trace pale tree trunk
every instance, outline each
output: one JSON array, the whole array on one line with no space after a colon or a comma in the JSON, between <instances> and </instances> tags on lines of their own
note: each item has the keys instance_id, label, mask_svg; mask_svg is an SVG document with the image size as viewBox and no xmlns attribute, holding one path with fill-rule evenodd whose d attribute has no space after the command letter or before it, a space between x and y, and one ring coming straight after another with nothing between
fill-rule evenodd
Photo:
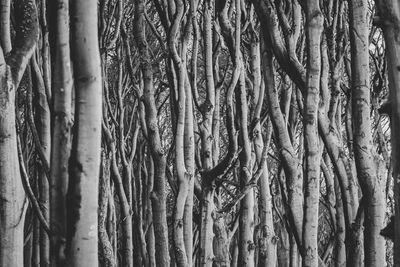
<instances>
[{"instance_id":1,"label":"pale tree trunk","mask_svg":"<svg viewBox=\"0 0 400 267\"><path fill-rule=\"evenodd\" d=\"M70 162L70 171L67 207L68 218L67 227L67 265L72 266L98 266L98 193L101 145L102 92L101 63L98 42L98 27L97 0L73 1L71 6L73 19L72 24L73 29L72 34L73 65L74 69L76 100L75 98L75 121Z\"/></svg>"},{"instance_id":2,"label":"pale tree trunk","mask_svg":"<svg viewBox=\"0 0 400 267\"><path fill-rule=\"evenodd\" d=\"M319 4L319 0L308 1L306 5L306 21L307 55L307 85L303 117L304 131L305 163L306 161L305 172L305 196L304 219L302 242L305 253L302 258L303 266L318 267L318 241L319 195L320 173L320 160L318 126L318 115L321 67L321 38L323 26L323 18Z\"/></svg>"},{"instance_id":3,"label":"pale tree trunk","mask_svg":"<svg viewBox=\"0 0 400 267\"><path fill-rule=\"evenodd\" d=\"M159 131L157 123L157 109L155 105L153 82L153 77L151 71L151 66L147 66L143 72L145 77L144 98L146 113L146 119L150 142L150 146L152 153L155 167L154 186L151 197L152 203L153 223L155 240L156 260L157 266L169 266L170 259L168 249L168 237L166 203L166 195L165 191L166 185L165 177L166 159L163 151L162 151Z\"/></svg>"},{"instance_id":4,"label":"pale tree trunk","mask_svg":"<svg viewBox=\"0 0 400 267\"><path fill-rule=\"evenodd\" d=\"M184 143L184 147L185 163L188 181L188 189L187 196L184 208L183 227L184 227L183 232L184 236L185 248L187 259L187 265L192 267L193 263L192 257L193 251L193 203L194 191L195 167L194 156L195 152L194 133L194 128L193 105L193 101L191 89L187 79L185 88L186 92L186 101L185 105L186 113L185 120Z\"/></svg>"},{"instance_id":5,"label":"pale tree trunk","mask_svg":"<svg viewBox=\"0 0 400 267\"><path fill-rule=\"evenodd\" d=\"M226 224L226 216L223 214L215 214L213 228L214 237L213 242L214 255L213 266L216 267L221 267L230 266L229 242L229 228Z\"/></svg>"},{"instance_id":6,"label":"pale tree trunk","mask_svg":"<svg viewBox=\"0 0 400 267\"><path fill-rule=\"evenodd\" d=\"M195 14L196 5L195 1L190 1L190 11L184 26L179 56L175 49L176 45L176 32L172 31L179 28L174 27L176 22L180 21L179 16L183 15L183 2L177 0L176 5L176 10L177 16L172 27L169 43L169 48L172 52L172 57L177 68L179 68L178 75L178 109L177 124L175 138L176 149L175 150L175 159L179 188L176 202L174 218L174 240L176 260L178 266L188 266L188 258L193 256L186 253L186 247L191 240L187 240L187 234L189 229L185 229L184 220L185 204L190 190L193 195L193 178L194 158L193 113L191 93L191 89L189 85L186 68L187 64L187 49L193 25L192 18ZM186 161L190 167L189 173L186 167ZM187 99L187 94L191 95ZM191 189L188 188L192 184Z\"/></svg>"},{"instance_id":7,"label":"pale tree trunk","mask_svg":"<svg viewBox=\"0 0 400 267\"><path fill-rule=\"evenodd\" d=\"M331 189L336 206L333 205L332 208L335 207L334 220L336 222L335 226L336 232L333 248L333 259L335 263L335 266L346 266L346 258L345 233L346 229L345 220L345 215L343 209L343 204L341 191L337 175L334 175L331 170L332 166L328 153L326 152L321 163L322 170L326 179L333 185ZM330 70L329 67L329 61L327 47L328 49L327 43L324 37L321 44L321 59L322 57L321 65L320 102L320 106L318 115L329 112L330 101L332 100L329 87L328 78ZM337 83L339 84L339 79Z\"/></svg>"},{"instance_id":8,"label":"pale tree trunk","mask_svg":"<svg viewBox=\"0 0 400 267\"><path fill-rule=\"evenodd\" d=\"M186 82L186 58L187 46L192 24L190 17L186 23L187 27L184 30L180 50L180 56L177 50L177 42L181 21L183 17L184 9L183 1L175 1L175 6L176 10L175 15L168 38L168 47L171 54L174 65L177 70L177 85L178 101L174 104L177 104L177 116L176 121L177 123L175 137L175 167L177 175L178 185L178 192L175 205L174 220L174 225L173 229L174 235L175 255L177 266L182 267L187 266L187 257L185 247L183 220L185 204L189 188L188 189L189 184L185 165L184 144L186 97L186 92L185 88Z\"/></svg>"},{"instance_id":9,"label":"pale tree trunk","mask_svg":"<svg viewBox=\"0 0 400 267\"><path fill-rule=\"evenodd\" d=\"M239 80L237 96L237 106L241 108L238 111L238 117L240 122L239 133L239 143L242 147L242 150L239 156L240 166L240 182L242 187L246 186L250 181L252 177L251 158L251 148L248 131L248 109L244 67L242 62L243 60L241 53L236 53L235 59L239 65L241 74ZM250 189L241 202L240 208L239 229L239 257L238 262L239 266L254 266L255 262L254 261L255 248L254 239L254 208L255 204L254 197L254 190ZM239 33L241 32L241 0L236 0L235 33L236 31L235 46L240 47Z\"/></svg>"},{"instance_id":10,"label":"pale tree trunk","mask_svg":"<svg viewBox=\"0 0 400 267\"><path fill-rule=\"evenodd\" d=\"M365 205L364 238L364 246L365 266L384 266L385 260L385 240L379 233L383 226L385 211L385 200L378 177L373 155L372 136L372 131L370 117L370 96L369 55L369 34L367 17L368 7L368 0L354 0L349 2L350 35L351 51L352 94L352 108L354 135L354 148L357 173L363 195Z\"/></svg>"},{"instance_id":11,"label":"pale tree trunk","mask_svg":"<svg viewBox=\"0 0 400 267\"><path fill-rule=\"evenodd\" d=\"M393 250L394 254L394 266L400 266L400 182L400 141L398 137L400 130L400 72L399 68L400 62L400 5L399 1L391 0L381 1L383 0L376 0L377 9L384 36L385 42L386 52L388 67L389 91L389 97L391 101L391 136L393 171L394 191L395 209L394 246ZM384 258L383 254L381 257Z\"/></svg>"},{"instance_id":12,"label":"pale tree trunk","mask_svg":"<svg viewBox=\"0 0 400 267\"><path fill-rule=\"evenodd\" d=\"M267 165L266 163L259 182L260 186L260 211L259 209L260 217L260 224L259 250L260 248L259 255L258 266L272 266L270 267L276 266L277 262L277 243L278 239L275 234L274 229L272 207L272 198L269 186L269 177ZM261 156L263 143L261 133L258 133L254 144L256 152L258 165L261 161ZM254 130L259 129L259 124Z\"/></svg>"},{"instance_id":13,"label":"pale tree trunk","mask_svg":"<svg viewBox=\"0 0 400 267\"><path fill-rule=\"evenodd\" d=\"M277 243L278 239L275 235L274 227L274 223L272 211L272 200L271 191L269 187L269 175L268 164L264 164L263 170L260 179L258 183L260 188L259 197L259 206L260 228L258 236L258 259L257 266L261 267L266 266L274 267L277 263ZM254 112L253 119L256 123L253 130L254 142L254 151L256 155L256 162L260 167L262 156L262 152L264 148L268 151L272 132L272 126L269 120L268 122L266 135L263 135L260 119L262 106L264 102L265 84L261 82L261 62L260 39L256 32L253 29L251 51L251 64L253 75L253 81L254 101L256 105ZM265 142L264 144L263 136L265 136Z\"/></svg>"},{"instance_id":14,"label":"pale tree trunk","mask_svg":"<svg viewBox=\"0 0 400 267\"><path fill-rule=\"evenodd\" d=\"M331 183L333 182L333 188L331 189L335 195L335 215L334 222L336 222L335 227L336 232L332 257L335 264L334 266L346 266L346 257L345 234L345 221L344 217L342 197L339 184L338 178L331 171L331 166L329 157L326 153L323 160L321 163L322 169L326 178L327 179L332 180Z\"/></svg>"},{"instance_id":15,"label":"pale tree trunk","mask_svg":"<svg viewBox=\"0 0 400 267\"><path fill-rule=\"evenodd\" d=\"M288 267L290 264L289 245L290 247L289 240L289 235L287 231L283 222L280 223L282 223L280 228L278 237L279 237L279 243L277 246L277 266Z\"/></svg>"},{"instance_id":16,"label":"pale tree trunk","mask_svg":"<svg viewBox=\"0 0 400 267\"><path fill-rule=\"evenodd\" d=\"M11 40L11 35L10 18L11 0L5 0L0 2L0 41L2 49L4 54L6 54L10 52L12 47Z\"/></svg>"},{"instance_id":17,"label":"pale tree trunk","mask_svg":"<svg viewBox=\"0 0 400 267\"><path fill-rule=\"evenodd\" d=\"M35 1L31 0L20 1L14 1L14 10L16 21L16 34L14 47L5 60L4 53L9 52L11 42L6 35L1 37L2 41L1 44L5 46L0 49L0 158L0 234L1 238L0 245L0 266L23 266L24 227L26 204L25 194L22 183L18 157L17 144L17 137L15 125L16 114L15 113L15 93L19 85L20 81L35 47L38 36L38 32L37 11ZM1 17L1 24L2 31L9 31L9 17ZM1 8L6 8L7 1ZM1 9L6 13L9 11Z\"/></svg>"},{"instance_id":18,"label":"pale tree trunk","mask_svg":"<svg viewBox=\"0 0 400 267\"><path fill-rule=\"evenodd\" d=\"M266 49L264 40L262 48L262 64L265 83L265 89L270 111L270 115L278 146L281 150L282 164L285 171L288 187L288 198L289 210L288 219L290 223L296 243L300 243L302 235L303 215L303 199L302 186L303 182L300 176L301 167L291 142L290 139L279 104L277 88L275 88L274 71L272 61L272 51Z\"/></svg>"},{"instance_id":19,"label":"pale tree trunk","mask_svg":"<svg viewBox=\"0 0 400 267\"><path fill-rule=\"evenodd\" d=\"M184 235L185 249L187 257L187 262L188 266L193 266L193 254L194 250L193 245L194 239L193 230L193 218L194 196L194 185L196 177L195 174L195 147L194 124L194 117L193 98L197 96L192 95L192 85L195 89L197 85L196 75L197 67L198 37L197 13L198 1L196 0L190 0L190 15L193 33L192 56L192 80L190 80L186 72L186 84L185 88L186 92L186 108L184 140L185 156L185 160L186 170L189 178L188 185L188 193L185 204L184 211L184 227L183 231Z\"/></svg>"},{"instance_id":20,"label":"pale tree trunk","mask_svg":"<svg viewBox=\"0 0 400 267\"><path fill-rule=\"evenodd\" d=\"M233 248L231 249L232 251L231 267L238 267L238 253L239 255L238 249L239 251L238 244L238 237L237 235L232 238L233 240Z\"/></svg>"},{"instance_id":21,"label":"pale tree trunk","mask_svg":"<svg viewBox=\"0 0 400 267\"><path fill-rule=\"evenodd\" d=\"M116 157L117 152L114 143L112 134L107 126L103 128L104 136L107 141L110 150L111 158L111 172L119 200L121 208L121 217L125 219L121 222L122 234L122 245L121 266L125 266L127 267L133 265L133 254L132 219L130 206L124 188L123 184L123 180L120 174Z\"/></svg>"},{"instance_id":22,"label":"pale tree trunk","mask_svg":"<svg viewBox=\"0 0 400 267\"><path fill-rule=\"evenodd\" d=\"M260 192L259 198L260 230L258 244L259 249L258 262L257 266L261 267L266 266L274 267L277 263L277 243L278 239L275 235L273 220L272 205L272 198L269 183L269 175L268 164L265 164L260 178L259 179ZM254 94L255 101L257 101L253 120L257 122L253 130L254 142L254 149L256 156L256 161L259 166L261 164L262 154L264 147L264 145L268 152L270 138L272 133L272 127L270 123L268 123L265 142L264 144L262 129L260 121L261 110L264 100L265 86L261 82L261 70L260 41L255 32L252 41L251 51L252 57L252 63Z\"/></svg>"},{"instance_id":23,"label":"pale tree trunk","mask_svg":"<svg viewBox=\"0 0 400 267\"><path fill-rule=\"evenodd\" d=\"M179 188L175 206L174 221L174 241L177 266L187 266L187 257L185 249L183 230L183 222L184 208L188 192L188 181L186 173L184 154L184 141L185 119L185 111L186 107L185 98L185 83L186 79L185 75L185 71L181 72L179 73L178 94L178 109L177 124L175 138L176 147L175 152L175 164L177 175ZM185 67L184 60L179 63ZM187 49L182 49L183 51Z\"/></svg>"},{"instance_id":24,"label":"pale tree trunk","mask_svg":"<svg viewBox=\"0 0 400 267\"><path fill-rule=\"evenodd\" d=\"M306 72L295 56L290 56L285 45L285 41L280 32L280 21L278 17L276 7L269 1L260 1L252 0L255 6L255 10L259 18L261 25L261 29L267 44L270 44L275 56L280 65L286 72L292 80L298 87L304 95L305 91ZM339 145L335 131L331 131L331 127L327 113L319 111L318 120L319 132L326 148L332 160L334 166L339 178L340 186L343 196L343 204L346 223L346 231L350 231L350 226L357 209L357 204L355 200L351 185L346 168L345 163L347 160L344 152ZM275 122L275 117L271 115L271 120ZM283 153L284 158L290 153ZM286 137L283 135L276 135L280 137ZM281 129L281 125L277 125ZM289 165L295 166L293 163ZM350 241L345 243L350 244Z\"/></svg>"},{"instance_id":25,"label":"pale tree trunk","mask_svg":"<svg viewBox=\"0 0 400 267\"><path fill-rule=\"evenodd\" d=\"M145 210L147 214L147 220L149 221L151 220L153 216L152 215L151 202L149 196L153 189L154 175L154 165L152 157L150 153L149 152L146 159L147 161L147 177L146 190L145 194L147 197L145 205ZM155 255L155 242L156 242L154 234L154 229L153 225L150 221L150 225L147 232L146 242L149 260L149 266L156 266ZM144 129L145 133L146 132L148 131Z\"/></svg>"},{"instance_id":26,"label":"pale tree trunk","mask_svg":"<svg viewBox=\"0 0 400 267\"><path fill-rule=\"evenodd\" d=\"M118 86L117 90L119 117L119 123L115 131L118 132L118 139L113 135L113 140L110 140L112 153L112 173L118 196L120 201L121 213L124 219L122 223L122 240L123 246L122 251L122 266L132 266L135 260L137 261L136 265L141 264L140 249L139 241L135 243L139 238L136 234L137 239L135 240L133 233L133 229L132 214L138 214L136 203L132 203L132 173L131 164L128 160L125 152L124 129L124 110L122 106L123 101L122 96L123 65L121 49L119 48L117 52L119 61L118 68ZM118 161L116 156L118 152L117 147L119 147L120 158L120 162L122 166L122 171L120 171ZM138 249L136 255L133 254L133 245L136 244ZM103 82L106 79L107 75L104 70ZM138 219L135 225L141 225ZM137 233L139 233L139 227L136 227ZM109 115L105 115L104 118L109 117ZM106 64L106 60L102 64ZM109 127L106 121L107 128Z\"/></svg>"},{"instance_id":27,"label":"pale tree trunk","mask_svg":"<svg viewBox=\"0 0 400 267\"><path fill-rule=\"evenodd\" d=\"M71 133L72 83L73 83L70 63L69 28L69 0L59 0L51 10L57 14L54 22L56 25L54 50L54 57L52 81L53 113L54 111L52 136L50 170L50 223L52 234L50 241L51 243L51 252L50 261L52 266L62 266L66 260L65 256L66 236L66 197L68 185L68 163L70 152Z\"/></svg>"},{"instance_id":28,"label":"pale tree trunk","mask_svg":"<svg viewBox=\"0 0 400 267\"><path fill-rule=\"evenodd\" d=\"M255 204L254 197L254 190L251 188L241 202L240 210L239 241L239 266L254 266L254 254L255 250L254 237L254 208ZM244 81L244 75L243 71L240 80L240 112L241 110L240 118L241 124L239 137L242 142L243 149L239 156L241 171L240 170L241 184L243 187L252 179L250 159L251 161L251 150L250 141L248 136L247 111L248 107L247 106L246 91Z\"/></svg>"},{"instance_id":29,"label":"pale tree trunk","mask_svg":"<svg viewBox=\"0 0 400 267\"><path fill-rule=\"evenodd\" d=\"M146 39L145 26L145 22L143 18L135 26L135 38L141 54L141 70L143 77L144 84L143 97L143 101L145 109L145 118L150 149L153 159L155 172L154 175L154 186L151 195L153 221L155 244L156 266L169 266L170 262L168 238L167 216L166 205L166 176L165 172L166 164L166 157L161 146L160 134L158 125L157 110L155 99L155 91L153 82L153 73L148 45ZM136 2L141 9L140 12L144 12L144 1L140 0Z\"/></svg>"},{"instance_id":30,"label":"pale tree trunk","mask_svg":"<svg viewBox=\"0 0 400 267\"><path fill-rule=\"evenodd\" d=\"M107 213L110 194L110 159L106 154L108 153L102 152L101 171L99 179L99 261L103 266L108 267L112 267L116 266L115 258L113 249L107 232L106 224L107 220L107 216L111 216L112 215Z\"/></svg>"},{"instance_id":31,"label":"pale tree trunk","mask_svg":"<svg viewBox=\"0 0 400 267\"><path fill-rule=\"evenodd\" d=\"M200 128L201 140L201 150L202 166L204 170L209 170L213 167L212 152L212 128L213 114L215 103L215 90L213 73L212 52L212 16L214 9L215 1L207 1L204 5L204 48L205 70L207 94L206 99L203 104L202 117L203 115L203 121L199 128ZM211 266L213 259L213 250L212 246L213 238L213 220L211 216L214 209L214 195L215 191L213 181L205 181L203 176L202 183L203 190L201 202L201 218L200 241L200 266Z\"/></svg>"},{"instance_id":32,"label":"pale tree trunk","mask_svg":"<svg viewBox=\"0 0 400 267\"><path fill-rule=\"evenodd\" d=\"M290 267L300 267L302 259L301 259L298 246L296 243L296 241L293 233L289 236L290 246Z\"/></svg>"}]
</instances>

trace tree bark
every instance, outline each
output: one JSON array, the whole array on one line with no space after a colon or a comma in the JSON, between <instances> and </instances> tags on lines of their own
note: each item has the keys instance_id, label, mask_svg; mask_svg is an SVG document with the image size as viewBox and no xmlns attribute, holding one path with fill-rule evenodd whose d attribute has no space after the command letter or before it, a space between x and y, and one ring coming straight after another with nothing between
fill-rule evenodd
<instances>
[{"instance_id":1,"label":"tree bark","mask_svg":"<svg viewBox=\"0 0 400 267\"><path fill-rule=\"evenodd\" d=\"M203 108L202 112L203 120L202 124L199 126L201 138L201 154L202 166L206 171L211 169L213 167L212 152L212 125L215 102L215 90L213 73L212 50L212 15L214 10L215 0L205 2L204 7L204 51L206 78L206 84L207 92L206 99L203 104ZM213 250L212 246L213 240L213 224L212 213L214 209L214 195L215 191L213 181L205 181L203 176L202 184L203 192L201 202L201 218L200 241L200 266L211 266L213 258Z\"/></svg>"},{"instance_id":2,"label":"tree bark","mask_svg":"<svg viewBox=\"0 0 400 267\"><path fill-rule=\"evenodd\" d=\"M68 163L70 152L71 144L72 102L72 79L70 55L69 20L69 1L65 0L59 0L56 7L52 7L51 11L57 14L55 22L56 26L56 30L54 34L55 46L54 62L52 67L53 71L52 80L53 110L54 114L52 118L53 124L50 166L50 223L52 234L50 241L51 243L51 256L50 260L51 266L63 266L66 259L65 253L66 241L66 223L67 219L66 214L66 198L68 183Z\"/></svg>"},{"instance_id":3,"label":"tree bark","mask_svg":"<svg viewBox=\"0 0 400 267\"><path fill-rule=\"evenodd\" d=\"M400 182L400 141L398 137L400 130L400 71L399 73L400 60L400 2L392 0L385 1L375 0L380 20L381 19L380 23L383 31L386 49L386 56L388 67L389 91L389 95L391 106L391 139L393 170L392 174L394 182L395 218L394 226L394 246L393 250L394 254L394 266L400 266Z\"/></svg>"},{"instance_id":4,"label":"tree bark","mask_svg":"<svg viewBox=\"0 0 400 267\"><path fill-rule=\"evenodd\" d=\"M26 206L25 192L22 184L17 147L17 142L15 104L15 93L28 63L34 51L38 36L38 30L37 11L35 1L31 0L14 1L14 9L16 21L16 30L15 43L12 51L4 59L4 53L9 52L7 46L0 50L0 234L1 238L0 245L0 266L23 266L24 225ZM2 16L2 30L8 30L3 23L10 18Z\"/></svg>"},{"instance_id":5,"label":"tree bark","mask_svg":"<svg viewBox=\"0 0 400 267\"><path fill-rule=\"evenodd\" d=\"M73 1L71 6L72 14L72 40L73 62L75 82L75 121L70 162L70 176L67 197L67 214L68 218L67 227L67 265L74 266L98 266L98 193L100 162L101 140L102 96L102 88L101 65L98 41L98 27L97 0Z\"/></svg>"},{"instance_id":6,"label":"tree bark","mask_svg":"<svg viewBox=\"0 0 400 267\"><path fill-rule=\"evenodd\" d=\"M318 0L314 1L308 1L306 5L306 16L307 60L307 85L305 100L303 120L304 128L305 164L305 205L304 209L303 240L304 254L302 260L303 266L318 267L318 237L319 201L320 169L319 134L318 133L318 115L320 86L321 64L321 38L323 27L323 19Z\"/></svg>"},{"instance_id":7,"label":"tree bark","mask_svg":"<svg viewBox=\"0 0 400 267\"><path fill-rule=\"evenodd\" d=\"M153 73L148 45L146 39L146 35L144 29L144 20L142 19L136 23L135 32L135 39L142 55L140 64L144 82L143 101L145 108L145 118L148 136L150 150L153 158L155 172L154 179L154 186L151 195L152 208L154 231L156 258L156 262L157 266L169 266L170 262L168 238L167 216L166 203L166 178L165 174L166 164L166 157L162 149L158 124L157 109L154 96L155 92L153 81ZM137 1L140 7L144 7L144 1ZM140 12L144 12L143 8Z\"/></svg>"},{"instance_id":8,"label":"tree bark","mask_svg":"<svg viewBox=\"0 0 400 267\"><path fill-rule=\"evenodd\" d=\"M35 56L33 56L31 60L33 79L33 87L36 92L38 100L36 106L37 106L36 113L36 122L35 122L40 143L36 144L40 147L37 148L42 155L41 169L38 174L39 184L39 196L42 213L44 218L47 223L49 222L49 202L50 198L49 193L48 171L49 167L51 147L51 130L50 111L45 90L45 86L42 74L37 63ZM46 267L50 265L50 243L48 234L42 227L40 233L40 250L41 266Z\"/></svg>"},{"instance_id":9,"label":"tree bark","mask_svg":"<svg viewBox=\"0 0 400 267\"><path fill-rule=\"evenodd\" d=\"M368 4L368 0L354 0L349 2L350 36L351 49L352 103L352 109L354 132L354 148L357 173L363 196L365 202L364 241L365 266L383 266L385 261L385 242L383 237L379 233L383 227L385 208L383 191L377 176L377 171L374 160L373 154L374 149L372 145L372 133L370 117L370 96L369 55L369 27L367 19Z\"/></svg>"}]
</instances>

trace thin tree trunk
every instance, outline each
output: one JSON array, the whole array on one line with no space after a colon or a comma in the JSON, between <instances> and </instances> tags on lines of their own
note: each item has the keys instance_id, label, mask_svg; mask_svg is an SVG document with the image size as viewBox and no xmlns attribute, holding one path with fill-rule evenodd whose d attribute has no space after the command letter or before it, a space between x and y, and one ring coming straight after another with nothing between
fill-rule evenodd
<instances>
[{"instance_id":1,"label":"thin tree trunk","mask_svg":"<svg viewBox=\"0 0 400 267\"><path fill-rule=\"evenodd\" d=\"M103 151L102 156L101 169L99 185L99 261L101 266L110 267L116 266L113 248L112 247L106 228L107 216L111 216L107 212L108 208L110 185L110 161L107 157Z\"/></svg>"},{"instance_id":2,"label":"thin tree trunk","mask_svg":"<svg viewBox=\"0 0 400 267\"><path fill-rule=\"evenodd\" d=\"M303 182L300 176L300 166L290 139L279 104L277 88L275 88L274 73L272 61L272 53L266 49L264 44L262 50L262 64L264 73L266 95L268 100L271 119L274 129L276 139L281 152L283 168L284 168L288 186L288 198L290 213L288 214L290 225L293 229L292 230L297 243L301 243L303 219L303 199L302 186Z\"/></svg>"},{"instance_id":3,"label":"thin tree trunk","mask_svg":"<svg viewBox=\"0 0 400 267\"><path fill-rule=\"evenodd\" d=\"M72 80L69 39L69 1L65 0L57 0L57 10L51 9L52 12L56 12L57 16L56 20L55 45L55 53L54 57L52 83L53 107L54 117L52 118L53 124L50 167L50 223L52 234L50 241L51 254L50 259L51 266L63 266L66 259L65 253L66 241L66 198L68 183L68 163L70 152L71 134Z\"/></svg>"},{"instance_id":4,"label":"thin tree trunk","mask_svg":"<svg viewBox=\"0 0 400 267\"><path fill-rule=\"evenodd\" d=\"M32 255L31 262L33 267L40 267L40 224L38 219L36 217L33 221L33 230ZM37 191L37 186L35 186L35 191Z\"/></svg>"},{"instance_id":5,"label":"thin tree trunk","mask_svg":"<svg viewBox=\"0 0 400 267\"><path fill-rule=\"evenodd\" d=\"M213 73L212 52L212 16L214 9L215 1L207 1L204 5L204 51L206 78L207 97L203 104L203 108L202 113L203 117L203 121L199 128L200 128L201 141L201 156L203 169L209 170L213 167L212 152L212 126L213 114L215 103L215 90ZM200 241L200 266L211 266L213 257L213 250L212 246L213 236L213 220L211 215L214 209L214 193L215 193L213 181L206 181L203 177L202 184L203 193L201 203L201 218Z\"/></svg>"},{"instance_id":6,"label":"thin tree trunk","mask_svg":"<svg viewBox=\"0 0 400 267\"><path fill-rule=\"evenodd\" d=\"M259 205L260 229L258 235L258 254L257 267L268 266L274 267L277 263L277 238L274 230L272 208L272 198L269 183L269 175L268 164L265 164L259 181L260 192L259 195ZM267 126L265 135L263 135L260 119L261 112L264 101L265 87L264 83L261 83L261 69L260 40L256 32L252 32L252 37L251 54L252 58L251 63L253 75L253 85L255 108L253 117L253 121L256 121L253 131L254 141L254 151L256 155L256 163L260 166L262 157L262 152L264 148L268 151L272 130L272 126L269 120ZM265 136L266 143L264 144L263 136Z\"/></svg>"},{"instance_id":7,"label":"thin tree trunk","mask_svg":"<svg viewBox=\"0 0 400 267\"><path fill-rule=\"evenodd\" d=\"M10 52L12 48L11 39L10 15L11 7L11 0L5 0L0 2L0 40L1 46L3 50L3 53L6 54Z\"/></svg>"},{"instance_id":8,"label":"thin tree trunk","mask_svg":"<svg viewBox=\"0 0 400 267\"><path fill-rule=\"evenodd\" d=\"M254 266L254 256L255 246L253 238L254 236L254 207L255 203L254 198L254 190L250 189L241 202L240 208L239 231L239 266ZM250 161L251 159L251 148L248 133L247 123L248 110L246 94L244 72L242 71L239 85L240 89L238 93L238 103L240 100L240 131L239 136L243 149L239 156L241 172L240 170L241 186L247 185L252 178ZM240 19L235 22L240 23ZM237 0L238 4L241 0Z\"/></svg>"},{"instance_id":9,"label":"thin tree trunk","mask_svg":"<svg viewBox=\"0 0 400 267\"><path fill-rule=\"evenodd\" d=\"M306 5L306 27L307 49L307 89L306 93L303 119L304 129L305 165L305 196L303 240L302 243L305 252L302 259L303 266L317 267L319 258L318 253L318 235L319 204L320 164L320 160L318 126L318 120L317 120L319 104L321 66L321 38L323 27L323 18L319 4L319 0L308 1Z\"/></svg>"},{"instance_id":10,"label":"thin tree trunk","mask_svg":"<svg viewBox=\"0 0 400 267\"><path fill-rule=\"evenodd\" d=\"M127 267L133 265L133 239L132 220L131 209L124 189L123 180L120 174L117 162L116 155L117 154L114 141L111 132L106 125L103 129L104 135L109 147L111 156L111 174L113 178L119 200L121 208L122 226L122 246L121 265Z\"/></svg>"},{"instance_id":11,"label":"thin tree trunk","mask_svg":"<svg viewBox=\"0 0 400 267\"><path fill-rule=\"evenodd\" d=\"M193 251L193 205L194 191L195 167L194 156L195 152L194 133L194 128L193 105L193 101L192 94L189 82L186 74L186 84L185 88L186 94L186 111L185 120L184 143L184 150L186 171L188 180L188 189L187 196L184 208L183 229L185 248L187 259L187 265L192 267L193 263L192 259Z\"/></svg>"},{"instance_id":12,"label":"thin tree trunk","mask_svg":"<svg viewBox=\"0 0 400 267\"><path fill-rule=\"evenodd\" d=\"M170 262L168 238L167 216L166 205L166 178L165 174L166 162L166 157L162 149L159 130L158 126L157 109L155 101L155 91L153 83L153 73L144 28L144 16L140 16L136 24L135 33L135 38L142 55L141 60L141 66L144 84L143 96L143 100L145 108L145 118L148 135L149 145L153 159L155 172L154 179L154 186L151 195L153 219L154 233L155 240L156 262L157 266L169 266ZM137 1L139 14L144 13L144 1Z\"/></svg>"},{"instance_id":13,"label":"thin tree trunk","mask_svg":"<svg viewBox=\"0 0 400 267\"><path fill-rule=\"evenodd\" d=\"M40 143L38 149L43 157L41 164L41 169L38 174L39 194L40 204L42 208L42 213L45 220L49 223L49 186L47 174L47 171L49 167L51 147L50 115L50 111L45 90L45 86L44 81L35 57L34 55L31 60L33 83L33 87L36 92L38 100L36 114L37 117L36 122L37 131ZM46 267L50 265L50 246L48 233L41 227L40 238L40 262L41 266Z\"/></svg>"}]
</instances>

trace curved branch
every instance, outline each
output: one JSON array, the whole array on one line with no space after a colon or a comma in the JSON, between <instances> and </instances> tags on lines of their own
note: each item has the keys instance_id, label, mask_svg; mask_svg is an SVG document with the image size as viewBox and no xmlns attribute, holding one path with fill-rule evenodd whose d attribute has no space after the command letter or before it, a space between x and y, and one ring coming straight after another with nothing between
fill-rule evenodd
<instances>
[{"instance_id":1,"label":"curved branch","mask_svg":"<svg viewBox=\"0 0 400 267\"><path fill-rule=\"evenodd\" d=\"M15 16L17 18L21 18L17 21L16 30L15 45L6 59L7 65L10 65L13 84L16 89L18 87L30 58L34 51L38 37L38 17L36 5L34 0L18 0L14 2Z\"/></svg>"}]
</instances>

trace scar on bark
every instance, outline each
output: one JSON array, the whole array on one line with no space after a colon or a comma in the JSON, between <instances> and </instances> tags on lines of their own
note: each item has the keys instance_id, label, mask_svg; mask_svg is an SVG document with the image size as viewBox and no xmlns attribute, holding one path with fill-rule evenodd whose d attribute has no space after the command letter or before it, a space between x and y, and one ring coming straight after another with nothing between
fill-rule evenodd
<instances>
[{"instance_id":1,"label":"scar on bark","mask_svg":"<svg viewBox=\"0 0 400 267\"><path fill-rule=\"evenodd\" d=\"M81 199L80 189L81 178L81 174L83 170L82 164L78 161L75 160L71 157L69 161L69 170L70 176L68 188L67 199L67 204L66 204L68 219L72 223L68 223L67 236L70 241L75 234L76 230L76 224L80 218L80 212L82 197ZM71 243L67 242L67 245ZM70 249L67 247L67 251Z\"/></svg>"},{"instance_id":2,"label":"scar on bark","mask_svg":"<svg viewBox=\"0 0 400 267\"><path fill-rule=\"evenodd\" d=\"M395 217L393 214L389 220L388 224L380 231L380 235L381 235L386 238L392 241L394 240L395 228L394 230L395 222Z\"/></svg>"}]
</instances>

